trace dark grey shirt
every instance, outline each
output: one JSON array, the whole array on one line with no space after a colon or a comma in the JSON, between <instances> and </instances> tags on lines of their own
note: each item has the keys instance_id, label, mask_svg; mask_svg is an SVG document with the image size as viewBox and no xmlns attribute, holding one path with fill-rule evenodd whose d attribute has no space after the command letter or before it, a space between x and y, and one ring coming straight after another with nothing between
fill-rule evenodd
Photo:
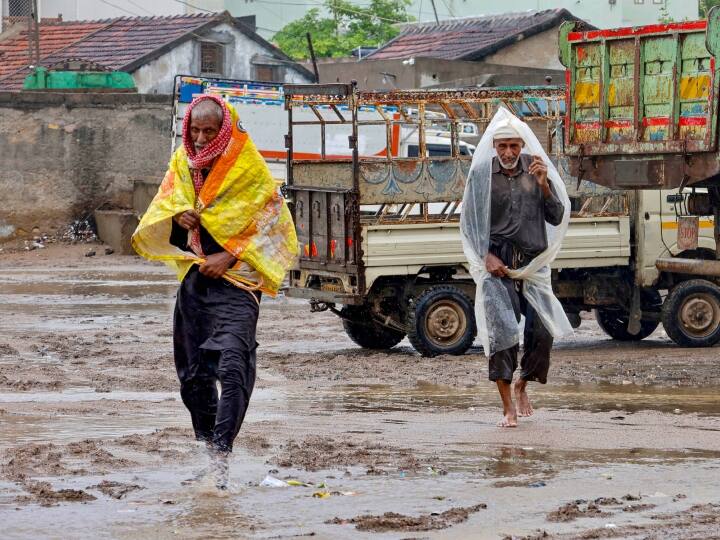
<instances>
[{"instance_id":1,"label":"dark grey shirt","mask_svg":"<svg viewBox=\"0 0 720 540\"><path fill-rule=\"evenodd\" d=\"M552 225L558 225L562 220L564 208L551 184L551 195L546 199L534 176L527 172L533 158L526 154L521 154L517 169L512 177L503 174L498 157L494 157L492 165L490 250L498 255L504 245L510 243L515 249L532 258L547 248L546 221Z\"/></svg>"}]
</instances>

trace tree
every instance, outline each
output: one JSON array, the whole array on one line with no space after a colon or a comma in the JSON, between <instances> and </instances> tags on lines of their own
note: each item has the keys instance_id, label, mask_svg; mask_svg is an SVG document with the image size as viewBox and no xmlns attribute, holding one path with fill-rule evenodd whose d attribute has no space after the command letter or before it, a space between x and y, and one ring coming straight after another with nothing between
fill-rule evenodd
<instances>
[{"instance_id":1,"label":"tree","mask_svg":"<svg viewBox=\"0 0 720 540\"><path fill-rule=\"evenodd\" d=\"M701 17L705 18L711 8L715 6L720 5L720 0L699 0L699 13Z\"/></svg>"},{"instance_id":2,"label":"tree","mask_svg":"<svg viewBox=\"0 0 720 540\"><path fill-rule=\"evenodd\" d=\"M310 32L316 57L331 57L346 56L359 46L379 46L396 36L399 32L398 24L415 20L406 12L411 0L373 0L365 7L355 5L346 0L325 0L324 7L330 17L322 16L318 8L310 9L303 18L292 22L283 27L273 38L274 43L293 58L302 59L309 58L306 33Z\"/></svg>"}]
</instances>

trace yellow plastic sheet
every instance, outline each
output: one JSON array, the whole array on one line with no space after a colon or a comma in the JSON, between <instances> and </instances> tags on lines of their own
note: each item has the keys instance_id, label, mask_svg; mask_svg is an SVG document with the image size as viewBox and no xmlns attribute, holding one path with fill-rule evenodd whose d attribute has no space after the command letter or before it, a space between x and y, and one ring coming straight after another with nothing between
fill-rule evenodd
<instances>
[{"instance_id":1,"label":"yellow plastic sheet","mask_svg":"<svg viewBox=\"0 0 720 540\"><path fill-rule=\"evenodd\" d=\"M132 244L137 253L148 259L162 261L175 270L179 280L183 279L193 264L200 264L204 260L169 244L173 216L193 208L199 212L202 225L219 245L239 260L223 277L235 285L257 288L271 295L276 294L288 269L292 267L298 252L298 245L294 226L288 209L266 164L247 133L239 129L235 110L228 104L233 117L232 138L225 151L214 164L199 194L196 198L186 152L181 146L173 155L166 174L155 197L140 222L132 238Z\"/></svg>"}]
</instances>

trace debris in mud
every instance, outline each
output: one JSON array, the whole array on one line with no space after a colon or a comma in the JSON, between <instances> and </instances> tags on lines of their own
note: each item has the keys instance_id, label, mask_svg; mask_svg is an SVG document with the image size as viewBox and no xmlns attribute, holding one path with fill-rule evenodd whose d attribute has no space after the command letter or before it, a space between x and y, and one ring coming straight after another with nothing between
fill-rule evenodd
<instances>
[{"instance_id":1,"label":"debris in mud","mask_svg":"<svg viewBox=\"0 0 720 540\"><path fill-rule=\"evenodd\" d=\"M0 355L3 356L14 356L19 354L18 350L8 344L4 343L0 343Z\"/></svg>"},{"instance_id":2,"label":"debris in mud","mask_svg":"<svg viewBox=\"0 0 720 540\"><path fill-rule=\"evenodd\" d=\"M86 474L93 472L103 472L108 469L128 468L136 463L124 458L118 458L108 451L101 447L102 441L86 440L63 445L30 443L23 446L7 449L2 456L7 460L0 469L5 477L16 482L24 482L28 477L37 476L62 476Z\"/></svg>"},{"instance_id":3,"label":"debris in mud","mask_svg":"<svg viewBox=\"0 0 720 540\"><path fill-rule=\"evenodd\" d=\"M642 497L639 495L636 496L631 494L627 494L622 497L622 499L625 501L637 501L641 500Z\"/></svg>"},{"instance_id":4,"label":"debris in mud","mask_svg":"<svg viewBox=\"0 0 720 540\"><path fill-rule=\"evenodd\" d=\"M399 448L384 444L370 441L356 442L345 440L334 439L330 437L310 436L299 442L292 439L282 447L282 452L269 462L282 467L294 467L314 471L331 468L340 468L355 465L369 467L368 474L376 474L380 467L387 467L397 470L416 470L420 468L421 464L410 449Z\"/></svg>"},{"instance_id":5,"label":"debris in mud","mask_svg":"<svg viewBox=\"0 0 720 540\"><path fill-rule=\"evenodd\" d=\"M62 382L55 380L48 381L31 379L32 380L13 380L4 375L0 375L0 387L4 387L9 389L18 391L41 390L59 390L62 386Z\"/></svg>"},{"instance_id":6,"label":"debris in mud","mask_svg":"<svg viewBox=\"0 0 720 540\"><path fill-rule=\"evenodd\" d=\"M566 504L551 512L547 515L546 520L553 522L567 522L584 517L609 517L611 513L602 511L595 502L589 502L582 500L578 500Z\"/></svg>"},{"instance_id":7,"label":"debris in mud","mask_svg":"<svg viewBox=\"0 0 720 540\"><path fill-rule=\"evenodd\" d=\"M364 531L379 532L402 531L426 531L444 529L466 521L471 514L487 508L486 504L482 503L469 507L463 507L455 508L439 513L424 514L416 517L404 515L392 512L387 512L381 516L364 515L349 519L335 518L325 522L329 524L335 524L340 525L353 524L357 530Z\"/></svg>"},{"instance_id":8,"label":"debris in mud","mask_svg":"<svg viewBox=\"0 0 720 540\"><path fill-rule=\"evenodd\" d=\"M720 530L720 504L710 504L696 505L687 509L670 513L650 516L653 522L642 524L617 525L609 524L601 528L595 528L564 534L553 534L552 538L560 540L575 540L579 538L587 539L620 538L644 538L656 540L679 540L689 538L718 538L718 530ZM532 536L522 540L535 540L544 537Z\"/></svg>"},{"instance_id":9,"label":"debris in mud","mask_svg":"<svg viewBox=\"0 0 720 540\"><path fill-rule=\"evenodd\" d=\"M97 240L94 224L92 219L74 220L60 236L60 240L68 241L74 244L81 243L93 242Z\"/></svg>"},{"instance_id":10,"label":"debris in mud","mask_svg":"<svg viewBox=\"0 0 720 540\"><path fill-rule=\"evenodd\" d=\"M143 435L137 434L128 435L114 439L112 442L121 446L143 453L156 454L165 460L170 459L177 460L185 458L193 454L195 447L193 446L194 440L191 430L184 428L178 428L172 427L157 430L152 433Z\"/></svg>"},{"instance_id":11,"label":"debris in mud","mask_svg":"<svg viewBox=\"0 0 720 540\"><path fill-rule=\"evenodd\" d=\"M28 482L23 486L30 495L23 495L16 498L16 503L38 503L42 506L54 506L62 502L86 502L96 500L96 497L82 490L70 489L53 490L51 484L47 482Z\"/></svg>"},{"instance_id":12,"label":"debris in mud","mask_svg":"<svg viewBox=\"0 0 720 540\"><path fill-rule=\"evenodd\" d=\"M116 499L121 499L127 494L137 490L145 489L144 487L136 484L130 484L105 480L99 484L86 488L89 489L95 489L100 491L107 496Z\"/></svg>"},{"instance_id":13,"label":"debris in mud","mask_svg":"<svg viewBox=\"0 0 720 540\"><path fill-rule=\"evenodd\" d=\"M594 500L595 504L600 505L606 506L615 505L622 506L624 503L616 498L614 497L601 497Z\"/></svg>"},{"instance_id":14,"label":"debris in mud","mask_svg":"<svg viewBox=\"0 0 720 540\"><path fill-rule=\"evenodd\" d=\"M632 504L624 507L623 510L625 512L639 512L655 508L658 505L652 504L646 504L643 503L639 504Z\"/></svg>"},{"instance_id":15,"label":"debris in mud","mask_svg":"<svg viewBox=\"0 0 720 540\"><path fill-rule=\"evenodd\" d=\"M274 477L268 474L259 484L260 487L267 487L276 488L289 487L289 484L285 481Z\"/></svg>"},{"instance_id":16,"label":"debris in mud","mask_svg":"<svg viewBox=\"0 0 720 540\"><path fill-rule=\"evenodd\" d=\"M264 435L251 434L239 437L237 442L244 448L248 450L253 455L264 455L268 449L272 448L272 445L268 439Z\"/></svg>"},{"instance_id":17,"label":"debris in mud","mask_svg":"<svg viewBox=\"0 0 720 540\"><path fill-rule=\"evenodd\" d=\"M70 469L61 462L62 456L62 449L54 444L37 444L33 443L21 447L11 448L5 451L4 458L8 460L2 467L2 472L5 477L16 482L23 482L28 476L43 475L62 476L70 474L81 474L87 472L81 469Z\"/></svg>"}]
</instances>

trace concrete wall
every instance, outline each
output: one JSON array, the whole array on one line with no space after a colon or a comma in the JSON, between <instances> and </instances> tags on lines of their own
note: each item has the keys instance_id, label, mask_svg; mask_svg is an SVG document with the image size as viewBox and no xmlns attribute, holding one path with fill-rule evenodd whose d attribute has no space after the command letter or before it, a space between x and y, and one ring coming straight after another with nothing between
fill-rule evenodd
<instances>
[{"instance_id":1,"label":"concrete wall","mask_svg":"<svg viewBox=\"0 0 720 540\"><path fill-rule=\"evenodd\" d=\"M370 59L361 61L342 59L336 61L319 63L320 82L327 83L339 82L347 83L354 79L358 81L358 87L362 90L409 89L443 86L444 82L451 86L458 85L461 80L463 85L474 85L490 83L490 85L515 84L545 84L545 76L551 75L555 84L563 83L564 68L560 69L537 68L512 65L504 65L481 62L451 61L427 58L415 58L413 65L403 64L403 60L374 60Z\"/></svg>"},{"instance_id":2,"label":"concrete wall","mask_svg":"<svg viewBox=\"0 0 720 540\"><path fill-rule=\"evenodd\" d=\"M559 62L558 27L529 37L484 58L484 62L495 64L562 70L566 68Z\"/></svg>"},{"instance_id":3,"label":"concrete wall","mask_svg":"<svg viewBox=\"0 0 720 540\"><path fill-rule=\"evenodd\" d=\"M129 94L76 94L0 92L0 171L0 191L3 195L3 203L0 207L0 240L31 234L36 226L42 233L52 233L64 227L74 219L88 215L99 206L129 208L132 204L132 180L157 180L163 176L170 154L171 101L170 96Z\"/></svg>"},{"instance_id":4,"label":"concrete wall","mask_svg":"<svg viewBox=\"0 0 720 540\"><path fill-rule=\"evenodd\" d=\"M140 68L133 73L138 92L143 93L171 94L173 90L173 82L176 74L200 75L200 40L190 40ZM215 76L237 79L256 79L255 71L251 60L255 54L270 56L272 51L260 45L229 24L221 24L202 34L203 38L224 45L224 72ZM284 79L276 82L295 83L312 82L304 75L288 65L284 71Z\"/></svg>"}]
</instances>

